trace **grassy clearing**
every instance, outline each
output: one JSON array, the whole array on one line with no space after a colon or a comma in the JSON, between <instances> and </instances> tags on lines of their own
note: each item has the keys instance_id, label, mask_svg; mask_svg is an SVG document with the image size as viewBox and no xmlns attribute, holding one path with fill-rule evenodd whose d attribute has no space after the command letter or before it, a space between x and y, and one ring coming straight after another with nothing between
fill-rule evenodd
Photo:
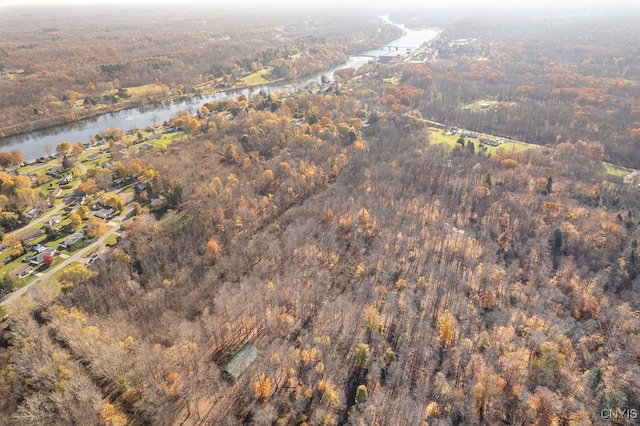
<instances>
[{"instance_id":1,"label":"grassy clearing","mask_svg":"<svg viewBox=\"0 0 640 426\"><path fill-rule=\"evenodd\" d=\"M31 274L27 276L22 278L16 277L16 284L13 290L17 290L22 288L37 278L36 274L45 272L49 269L54 267L64 261L64 258L58 257L54 260L53 264L48 267L43 265L37 266L31 266L32 270ZM28 255L32 255L36 254L32 251L28 251L28 252L16 259L11 262L0 268L0 275L5 274L9 274L13 270L19 266L26 264L21 261Z\"/></svg>"},{"instance_id":2,"label":"grassy clearing","mask_svg":"<svg viewBox=\"0 0 640 426\"><path fill-rule=\"evenodd\" d=\"M399 78L396 76L392 77L383 79L383 82L387 84L396 85L400 84L399 83Z\"/></svg>"},{"instance_id":3,"label":"grassy clearing","mask_svg":"<svg viewBox=\"0 0 640 426\"><path fill-rule=\"evenodd\" d=\"M178 131L180 132L170 133L165 134L160 138L159 138L149 142L153 145L153 149L165 148L172 143L182 140L187 137L183 131Z\"/></svg>"},{"instance_id":4,"label":"grassy clearing","mask_svg":"<svg viewBox=\"0 0 640 426\"><path fill-rule=\"evenodd\" d=\"M506 108L511 107L517 104L514 102L504 102L484 100L478 100L465 105L463 109L476 113L491 111L498 109Z\"/></svg>"},{"instance_id":5,"label":"grassy clearing","mask_svg":"<svg viewBox=\"0 0 640 426\"><path fill-rule=\"evenodd\" d=\"M605 170L608 174L615 176L624 177L631 173L630 172L620 167L618 167L614 165L608 164L604 164Z\"/></svg>"},{"instance_id":6,"label":"grassy clearing","mask_svg":"<svg viewBox=\"0 0 640 426\"><path fill-rule=\"evenodd\" d=\"M111 235L104 240L104 244L108 247L116 245L118 240L118 235L117 233Z\"/></svg>"},{"instance_id":7,"label":"grassy clearing","mask_svg":"<svg viewBox=\"0 0 640 426\"><path fill-rule=\"evenodd\" d=\"M90 244L92 244L88 241L89 240L81 239L66 249L62 250L62 253L65 253L70 255L75 253L76 252L85 248Z\"/></svg>"},{"instance_id":8,"label":"grassy clearing","mask_svg":"<svg viewBox=\"0 0 640 426\"><path fill-rule=\"evenodd\" d=\"M169 93L170 89L167 85L159 84L150 84L138 86L128 87L126 89L129 95L133 97L145 96L154 95L161 95Z\"/></svg>"},{"instance_id":9,"label":"grassy clearing","mask_svg":"<svg viewBox=\"0 0 640 426\"><path fill-rule=\"evenodd\" d=\"M457 142L460 136L456 134L454 135L445 135L445 131L439 128L429 127L429 137L430 143L443 145L450 149L454 149L461 146ZM540 149L540 147L513 140L508 140L496 147L486 145L487 152L492 154L502 152L521 152L530 149ZM496 137L491 136L481 135L478 139L465 138L465 141L471 141L474 145L475 151L479 151L480 147L479 138L486 137L493 139Z\"/></svg>"},{"instance_id":10,"label":"grassy clearing","mask_svg":"<svg viewBox=\"0 0 640 426\"><path fill-rule=\"evenodd\" d=\"M8 274L14 269L23 264L22 261L26 254L25 254L10 262L1 267L0 268L0 275L3 274ZM0 255L3 259L7 257L8 255L3 251ZM33 254L33 252L27 252L27 254Z\"/></svg>"},{"instance_id":11,"label":"grassy clearing","mask_svg":"<svg viewBox=\"0 0 640 426\"><path fill-rule=\"evenodd\" d=\"M61 160L57 159L47 161L46 163L38 163L18 168L21 175L28 175L35 172L38 173L44 173L45 170L56 167L60 166L62 164Z\"/></svg>"},{"instance_id":12,"label":"grassy clearing","mask_svg":"<svg viewBox=\"0 0 640 426\"><path fill-rule=\"evenodd\" d=\"M270 71L266 69L262 69L248 74L241 79L240 83L251 86L256 85L269 83L270 81L265 78L266 74Z\"/></svg>"},{"instance_id":13,"label":"grassy clearing","mask_svg":"<svg viewBox=\"0 0 640 426\"><path fill-rule=\"evenodd\" d=\"M37 278L37 277L34 270L34 273L23 278L16 278L16 283L13 289L13 291L19 290L20 289L24 287L31 282Z\"/></svg>"}]
</instances>

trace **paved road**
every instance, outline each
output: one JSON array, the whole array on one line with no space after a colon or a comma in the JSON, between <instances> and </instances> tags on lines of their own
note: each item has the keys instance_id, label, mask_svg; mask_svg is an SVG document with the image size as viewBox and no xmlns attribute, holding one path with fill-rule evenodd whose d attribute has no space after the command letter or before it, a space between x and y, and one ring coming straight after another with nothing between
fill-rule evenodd
<instances>
[{"instance_id":1,"label":"paved road","mask_svg":"<svg viewBox=\"0 0 640 426\"><path fill-rule=\"evenodd\" d=\"M16 230L11 233L18 235L26 229L28 228L32 228L36 225L41 226L49 219L64 209L67 206L63 203L58 204L60 205L55 206L49 210L43 215L39 216L32 221L24 227ZM86 174L87 170L85 166L80 163L75 164L80 170L83 175ZM81 182L82 181L78 180L73 187L73 191L77 189Z\"/></svg>"},{"instance_id":2,"label":"paved road","mask_svg":"<svg viewBox=\"0 0 640 426\"><path fill-rule=\"evenodd\" d=\"M83 259L83 255L93 250L104 246L104 242L107 238L120 230L120 224L123 218L128 216L126 215L121 215L108 223L114 228L112 228L98 239L83 249L65 259L63 262L47 270L47 271L24 287L12 293L0 302L0 306L8 305L24 295L34 286L40 283L51 279L53 275L73 262L78 262L86 263L87 259Z\"/></svg>"},{"instance_id":3,"label":"paved road","mask_svg":"<svg viewBox=\"0 0 640 426\"><path fill-rule=\"evenodd\" d=\"M122 214L108 223L112 228L97 240L67 258L59 264L47 270L46 272L39 276L24 287L10 294L0 302L0 306L8 305L24 295L34 286L42 282L49 280L56 273L73 262L79 261L85 263L88 261L82 257L84 253L88 253L97 248L101 249L104 248L104 242L107 238L115 233L119 232L122 219L128 217L128 214ZM13 232L18 234L26 228L33 228L34 224L40 226L47 220L64 209L66 204L62 203L51 209L45 214L37 218L26 226ZM87 170L83 164L76 164L84 175ZM73 187L76 189L80 182ZM126 202L131 202L128 198ZM122 192L119 189L118 193Z\"/></svg>"}]
</instances>

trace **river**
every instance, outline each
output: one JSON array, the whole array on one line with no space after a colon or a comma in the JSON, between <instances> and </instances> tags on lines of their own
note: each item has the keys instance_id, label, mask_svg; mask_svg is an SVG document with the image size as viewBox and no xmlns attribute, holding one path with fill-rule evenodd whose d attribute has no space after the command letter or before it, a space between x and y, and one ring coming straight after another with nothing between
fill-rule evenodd
<instances>
[{"instance_id":1,"label":"river","mask_svg":"<svg viewBox=\"0 0 640 426\"><path fill-rule=\"evenodd\" d=\"M323 75L332 80L335 70L351 67L357 68L377 57L397 51L403 53L409 48L414 49L438 36L438 31L433 29L410 29L390 21L387 16L381 16L385 22L396 25L404 31L404 35L380 49L373 50L349 57L346 63L319 73L292 82L268 84L189 98L184 100L146 105L138 108L131 108L86 119L77 122L53 127L24 134L0 139L0 148L6 151L17 149L21 151L25 159L32 159L45 155L45 147L49 146L53 152L57 144L63 141L69 141L73 144L80 142L88 142L92 137L108 128L119 128L125 131L145 127L168 120L180 111L189 110L193 113L205 102L237 97L241 94L251 95L262 90L266 92L274 91L291 92L320 81Z\"/></svg>"}]
</instances>

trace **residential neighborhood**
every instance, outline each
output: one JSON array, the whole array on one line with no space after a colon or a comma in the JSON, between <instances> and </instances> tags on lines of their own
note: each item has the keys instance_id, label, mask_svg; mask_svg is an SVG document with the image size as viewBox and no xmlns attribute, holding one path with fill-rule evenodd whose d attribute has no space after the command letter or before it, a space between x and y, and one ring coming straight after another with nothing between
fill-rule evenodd
<instances>
[{"instance_id":1,"label":"residential neighborhood","mask_svg":"<svg viewBox=\"0 0 640 426\"><path fill-rule=\"evenodd\" d=\"M158 199L160 194L153 194L153 186L143 174L144 169L134 160L127 160L130 149L137 151L150 150L165 146L182 132L150 128L145 130L141 145L126 141L135 137L138 132L129 132L132 136L124 136L119 149L113 151L108 144L98 141L83 151L43 157L1 170L15 180L27 175L31 184L31 191L34 202L16 214L16 218L23 217L23 225L15 229L6 229L0 248L0 276L5 275L18 279L13 297L60 269L75 262L90 264L102 257L101 253L119 240L121 222L134 219L137 209L131 210L127 207L135 201L144 204ZM8 303L7 294L1 294L1 304Z\"/></svg>"}]
</instances>

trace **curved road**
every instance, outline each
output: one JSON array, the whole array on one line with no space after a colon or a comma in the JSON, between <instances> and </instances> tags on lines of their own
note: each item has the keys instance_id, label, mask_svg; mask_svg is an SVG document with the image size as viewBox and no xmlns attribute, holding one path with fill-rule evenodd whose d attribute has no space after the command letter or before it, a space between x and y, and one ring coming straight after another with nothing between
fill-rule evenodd
<instances>
[{"instance_id":1,"label":"curved road","mask_svg":"<svg viewBox=\"0 0 640 426\"><path fill-rule=\"evenodd\" d=\"M86 263L86 259L83 259L83 255L90 252L96 248L102 246L108 237L120 231L120 225L123 217L127 217L127 213L126 215L121 215L109 222L109 225L113 227L98 239L83 249L65 259L59 264L51 268L24 287L8 295L5 299L0 302L0 306L9 305L28 292L31 288L39 283L49 280L59 271L70 264L78 261Z\"/></svg>"},{"instance_id":2,"label":"curved road","mask_svg":"<svg viewBox=\"0 0 640 426\"><path fill-rule=\"evenodd\" d=\"M0 306L8 305L24 295L34 286L50 279L59 271L73 262L79 261L85 263L87 262L83 257L84 253L88 253L98 247L102 247L107 238L120 230L120 224L124 218L128 217L128 212L121 214L108 223L112 228L98 239L81 250L73 254L57 265L47 270L46 272L39 276L24 287L8 295L0 302ZM19 233L26 228L33 228L33 224L41 225L48 219L65 208L65 203L61 204L51 209L45 214L39 217L26 226L13 232ZM77 166L84 175L87 171L86 167L79 162ZM80 181L74 186L74 190L79 186Z\"/></svg>"}]
</instances>

